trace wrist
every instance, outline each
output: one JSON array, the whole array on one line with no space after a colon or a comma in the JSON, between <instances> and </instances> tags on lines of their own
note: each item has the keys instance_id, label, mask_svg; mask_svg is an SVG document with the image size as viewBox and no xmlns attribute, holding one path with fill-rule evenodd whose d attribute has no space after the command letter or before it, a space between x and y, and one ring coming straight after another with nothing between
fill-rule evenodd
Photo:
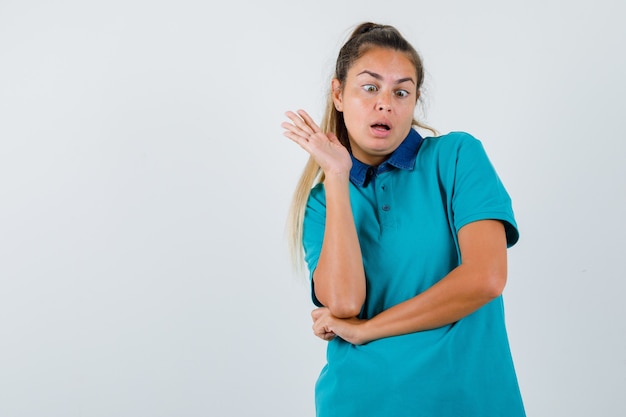
<instances>
[{"instance_id":1,"label":"wrist","mask_svg":"<svg viewBox=\"0 0 626 417\"><path fill-rule=\"evenodd\" d=\"M324 183L332 182L333 183L345 183L349 182L350 173L349 169L348 171L332 171L328 172L324 171Z\"/></svg>"},{"instance_id":2,"label":"wrist","mask_svg":"<svg viewBox=\"0 0 626 417\"><path fill-rule=\"evenodd\" d=\"M357 328L357 333L358 345L362 345L371 342L376 338L372 336L371 327L371 320L362 320L360 324Z\"/></svg>"},{"instance_id":3,"label":"wrist","mask_svg":"<svg viewBox=\"0 0 626 417\"><path fill-rule=\"evenodd\" d=\"M326 191L331 193L335 191L342 192L349 188L349 173L338 173L326 174L323 183Z\"/></svg>"}]
</instances>

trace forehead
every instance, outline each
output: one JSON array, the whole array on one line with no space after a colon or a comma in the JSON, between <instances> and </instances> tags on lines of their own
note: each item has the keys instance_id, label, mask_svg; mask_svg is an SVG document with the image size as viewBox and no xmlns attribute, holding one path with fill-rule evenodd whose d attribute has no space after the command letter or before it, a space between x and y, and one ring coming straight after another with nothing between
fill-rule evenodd
<instances>
[{"instance_id":1,"label":"forehead","mask_svg":"<svg viewBox=\"0 0 626 417\"><path fill-rule=\"evenodd\" d=\"M406 53L393 49L377 47L372 47L364 52L353 64L348 72L348 76L355 76L365 70L371 71L386 77L399 78L411 77L415 79L417 70L413 62Z\"/></svg>"}]
</instances>

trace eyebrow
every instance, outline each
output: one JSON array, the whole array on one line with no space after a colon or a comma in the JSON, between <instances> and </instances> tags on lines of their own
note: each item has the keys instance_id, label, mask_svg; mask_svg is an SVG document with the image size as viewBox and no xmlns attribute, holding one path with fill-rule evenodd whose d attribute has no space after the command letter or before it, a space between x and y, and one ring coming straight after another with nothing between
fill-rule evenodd
<instances>
[{"instance_id":1,"label":"eyebrow","mask_svg":"<svg viewBox=\"0 0 626 417\"><path fill-rule=\"evenodd\" d=\"M366 70L365 70L360 73L356 75L358 76L363 74L367 74L374 78L378 80L382 80L384 78L379 74ZM409 81L415 84L415 82L412 77L405 77L407 78L403 78L396 80L396 84L401 84L401 83Z\"/></svg>"}]
</instances>

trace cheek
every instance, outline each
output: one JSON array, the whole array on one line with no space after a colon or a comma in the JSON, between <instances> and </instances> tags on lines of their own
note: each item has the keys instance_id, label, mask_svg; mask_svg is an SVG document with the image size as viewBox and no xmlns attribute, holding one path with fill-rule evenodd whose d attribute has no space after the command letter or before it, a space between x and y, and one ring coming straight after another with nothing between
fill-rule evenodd
<instances>
[{"instance_id":1,"label":"cheek","mask_svg":"<svg viewBox=\"0 0 626 417\"><path fill-rule=\"evenodd\" d=\"M344 110L343 114L344 116L344 120L347 126L353 126L363 120L363 115L362 104L354 99L353 101L348 103L344 102Z\"/></svg>"},{"instance_id":2,"label":"cheek","mask_svg":"<svg viewBox=\"0 0 626 417\"><path fill-rule=\"evenodd\" d=\"M354 117L354 115L349 111L344 111L343 115L344 121L344 123L347 129L349 134L353 134L351 133L355 131L357 124L354 122L358 119Z\"/></svg>"},{"instance_id":3,"label":"cheek","mask_svg":"<svg viewBox=\"0 0 626 417\"><path fill-rule=\"evenodd\" d=\"M405 118L411 121L413 120L415 111L415 105L408 105L400 109L403 120Z\"/></svg>"},{"instance_id":4,"label":"cheek","mask_svg":"<svg viewBox=\"0 0 626 417\"><path fill-rule=\"evenodd\" d=\"M364 117L353 109L348 113L344 113L344 121L347 128L349 132L356 133L357 131L362 130L365 126Z\"/></svg>"}]
</instances>

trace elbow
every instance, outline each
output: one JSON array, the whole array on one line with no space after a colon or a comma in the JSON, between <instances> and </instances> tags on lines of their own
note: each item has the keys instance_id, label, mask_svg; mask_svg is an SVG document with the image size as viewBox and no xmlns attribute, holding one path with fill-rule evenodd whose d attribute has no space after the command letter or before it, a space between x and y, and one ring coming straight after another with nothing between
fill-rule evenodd
<instances>
[{"instance_id":1,"label":"elbow","mask_svg":"<svg viewBox=\"0 0 626 417\"><path fill-rule=\"evenodd\" d=\"M319 303L328 309L333 316L337 318L352 318L358 316L362 309L365 300L364 296L357 295L347 296L332 296L319 294L316 290L315 296Z\"/></svg>"},{"instance_id":2,"label":"elbow","mask_svg":"<svg viewBox=\"0 0 626 417\"><path fill-rule=\"evenodd\" d=\"M506 271L490 271L484 275L486 278L482 287L485 298L489 300L492 300L502 295L503 292L506 285L507 277Z\"/></svg>"},{"instance_id":3,"label":"elbow","mask_svg":"<svg viewBox=\"0 0 626 417\"><path fill-rule=\"evenodd\" d=\"M362 309L364 302L364 298L357 295L352 296L338 297L332 297L324 304L329 310L334 317L341 318L350 318L358 316Z\"/></svg>"},{"instance_id":4,"label":"elbow","mask_svg":"<svg viewBox=\"0 0 626 417\"><path fill-rule=\"evenodd\" d=\"M362 306L363 305L355 302L339 302L335 303L331 303L327 306L329 310L333 316L342 319L355 317L359 315L361 311Z\"/></svg>"},{"instance_id":5,"label":"elbow","mask_svg":"<svg viewBox=\"0 0 626 417\"><path fill-rule=\"evenodd\" d=\"M327 308L334 317L339 318L352 318L357 316L361 313L366 297L365 283L362 279L362 284L357 282L355 285L344 285L334 286L318 282L317 283L314 275L314 290L316 298L323 306Z\"/></svg>"}]
</instances>

